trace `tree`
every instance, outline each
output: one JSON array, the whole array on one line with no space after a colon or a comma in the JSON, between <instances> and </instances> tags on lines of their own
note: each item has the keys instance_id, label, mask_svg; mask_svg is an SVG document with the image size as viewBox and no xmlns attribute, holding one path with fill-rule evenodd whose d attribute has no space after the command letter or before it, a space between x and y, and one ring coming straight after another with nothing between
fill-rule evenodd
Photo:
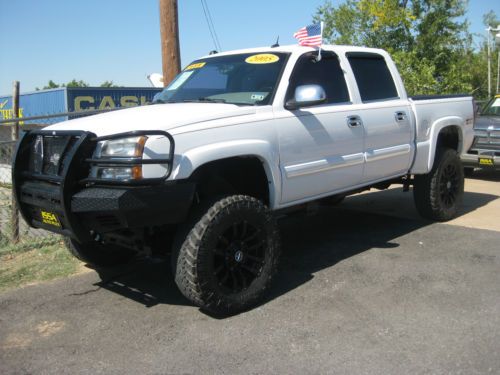
<instances>
[{"instance_id":1,"label":"tree","mask_svg":"<svg viewBox=\"0 0 500 375\"><path fill-rule=\"evenodd\" d=\"M48 89L59 88L60 86L60 85L55 83L53 80L49 80L48 84L42 88L44 89ZM37 87L37 91L39 90Z\"/></svg>"},{"instance_id":2,"label":"tree","mask_svg":"<svg viewBox=\"0 0 500 375\"><path fill-rule=\"evenodd\" d=\"M448 80L450 74L452 76L460 70L461 71L463 66L459 63L472 47L472 38L468 30L468 22L464 18L466 11L466 0L413 0L413 10L417 21L415 27L415 50L418 58L425 58L433 62L437 79L442 83L442 89L450 88L454 85Z\"/></svg>"},{"instance_id":3,"label":"tree","mask_svg":"<svg viewBox=\"0 0 500 375\"><path fill-rule=\"evenodd\" d=\"M81 80L77 81L74 78L73 80L69 82L64 86L69 87L89 87L89 84Z\"/></svg>"},{"instance_id":4,"label":"tree","mask_svg":"<svg viewBox=\"0 0 500 375\"><path fill-rule=\"evenodd\" d=\"M120 87L117 85L115 85L113 81L107 81L107 80L101 84L100 87Z\"/></svg>"},{"instance_id":5,"label":"tree","mask_svg":"<svg viewBox=\"0 0 500 375\"><path fill-rule=\"evenodd\" d=\"M327 42L338 44L344 44L361 45L392 50L409 50L412 40L411 31L414 17L411 11L406 7L406 3L402 4L397 0L349 0L335 8L330 1L326 1L324 5L319 7L313 18L315 22L324 21L324 36Z\"/></svg>"},{"instance_id":6,"label":"tree","mask_svg":"<svg viewBox=\"0 0 500 375\"><path fill-rule=\"evenodd\" d=\"M90 85L82 80L78 80L74 79L69 82L65 84L58 84L53 81L54 80L49 80L48 84L42 88L45 90L46 89L50 89L62 87L90 87ZM105 81L99 86L102 87L121 87L113 83L113 81ZM38 91L40 90L37 86L36 89Z\"/></svg>"},{"instance_id":7,"label":"tree","mask_svg":"<svg viewBox=\"0 0 500 375\"><path fill-rule=\"evenodd\" d=\"M391 53L399 69L409 94L421 94L474 92L474 79L471 69L472 64L477 63L477 57L473 49L472 36L468 31L468 23L464 16L466 12L466 0L346 0L341 4L334 7L329 0L318 8L313 18L316 22L321 21L325 22L324 33L325 40L331 43L361 45L386 49Z\"/></svg>"},{"instance_id":8,"label":"tree","mask_svg":"<svg viewBox=\"0 0 500 375\"><path fill-rule=\"evenodd\" d=\"M487 33L487 38L483 44L484 51L485 57L485 66L482 72L485 72L484 76L485 81L487 81L487 72L488 67L487 65L488 57L487 50L489 41L491 65L492 93L498 93L496 89L499 86L498 81L500 78L500 69L498 63L500 52L494 40L493 41L494 37L492 32ZM500 26L500 19L494 11L491 10L483 16L483 23L486 28L490 28L495 29Z\"/></svg>"},{"instance_id":9,"label":"tree","mask_svg":"<svg viewBox=\"0 0 500 375\"><path fill-rule=\"evenodd\" d=\"M496 13L492 10L489 11L489 12L483 15L483 23L486 27L497 28L500 24L500 19Z\"/></svg>"}]
</instances>

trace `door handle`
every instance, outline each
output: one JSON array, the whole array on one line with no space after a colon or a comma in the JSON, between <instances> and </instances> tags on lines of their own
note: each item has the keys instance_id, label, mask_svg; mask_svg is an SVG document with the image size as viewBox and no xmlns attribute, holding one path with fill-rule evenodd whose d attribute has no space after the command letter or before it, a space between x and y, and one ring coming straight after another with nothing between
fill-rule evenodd
<instances>
[{"instance_id":1,"label":"door handle","mask_svg":"<svg viewBox=\"0 0 500 375\"><path fill-rule=\"evenodd\" d=\"M347 119L347 125L352 128L355 127L361 126L363 124L361 119L359 116L355 115L351 116L348 116Z\"/></svg>"},{"instance_id":2,"label":"door handle","mask_svg":"<svg viewBox=\"0 0 500 375\"><path fill-rule=\"evenodd\" d=\"M397 122L401 122L406 121L407 117L406 112L402 111L396 111L394 117L395 115L395 119Z\"/></svg>"}]
</instances>

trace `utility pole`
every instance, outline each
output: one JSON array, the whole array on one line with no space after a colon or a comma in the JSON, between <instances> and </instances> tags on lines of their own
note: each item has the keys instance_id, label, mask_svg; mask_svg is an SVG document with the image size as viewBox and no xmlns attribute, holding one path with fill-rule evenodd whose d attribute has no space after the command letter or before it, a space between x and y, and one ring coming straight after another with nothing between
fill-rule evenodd
<instances>
[{"instance_id":1,"label":"utility pole","mask_svg":"<svg viewBox=\"0 0 500 375\"><path fill-rule=\"evenodd\" d=\"M178 9L177 0L159 0L160 12L160 30L161 36L162 58L163 82L164 86L167 86L180 71L180 52L178 32Z\"/></svg>"},{"instance_id":2,"label":"utility pole","mask_svg":"<svg viewBox=\"0 0 500 375\"><path fill-rule=\"evenodd\" d=\"M11 198L11 239L12 243L17 243L19 240L19 214L17 202L15 198L15 193L12 189ZM12 118L15 120L19 118L19 107L20 85L19 81L14 81L13 84L12 109ZM11 133L11 137L13 141L17 141L19 136L19 121L12 123Z\"/></svg>"},{"instance_id":3,"label":"utility pole","mask_svg":"<svg viewBox=\"0 0 500 375\"><path fill-rule=\"evenodd\" d=\"M500 25L498 25L497 28L493 28L490 26L486 29L487 35L487 48L488 70L488 96L490 99L492 92L491 94L492 89L491 80L491 61L490 32L496 32L495 39L495 43L498 49L500 46ZM499 89L500 71L500 59L499 62L497 65L497 76L496 95ZM498 52L499 58L500 58L500 49Z\"/></svg>"},{"instance_id":4,"label":"utility pole","mask_svg":"<svg viewBox=\"0 0 500 375\"><path fill-rule=\"evenodd\" d=\"M488 101L491 97L491 54L490 39L490 35L491 27L486 28L487 34L487 59L488 79Z\"/></svg>"}]
</instances>

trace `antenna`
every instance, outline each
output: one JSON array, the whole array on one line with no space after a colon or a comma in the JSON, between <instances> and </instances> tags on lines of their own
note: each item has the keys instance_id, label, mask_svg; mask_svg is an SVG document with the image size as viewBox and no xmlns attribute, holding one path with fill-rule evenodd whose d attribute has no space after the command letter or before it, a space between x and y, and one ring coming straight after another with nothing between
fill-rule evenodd
<instances>
[{"instance_id":1,"label":"antenna","mask_svg":"<svg viewBox=\"0 0 500 375\"><path fill-rule=\"evenodd\" d=\"M279 34L275 43L275 44L272 45L271 48L275 48L280 46L279 43Z\"/></svg>"}]
</instances>

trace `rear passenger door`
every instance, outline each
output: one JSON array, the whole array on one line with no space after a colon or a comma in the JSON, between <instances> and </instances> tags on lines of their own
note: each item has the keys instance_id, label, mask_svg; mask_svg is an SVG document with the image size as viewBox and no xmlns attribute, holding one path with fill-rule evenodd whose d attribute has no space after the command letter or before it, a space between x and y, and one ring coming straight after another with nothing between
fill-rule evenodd
<instances>
[{"instance_id":1,"label":"rear passenger door","mask_svg":"<svg viewBox=\"0 0 500 375\"><path fill-rule=\"evenodd\" d=\"M365 133L365 165L362 183L374 182L379 180L404 174L409 170L414 151L414 129L411 109L404 93L398 91L393 77L399 73L390 70L383 56L375 53L364 53L355 52L345 54L354 74L361 102L356 105L356 113L361 119Z\"/></svg>"}]
</instances>

